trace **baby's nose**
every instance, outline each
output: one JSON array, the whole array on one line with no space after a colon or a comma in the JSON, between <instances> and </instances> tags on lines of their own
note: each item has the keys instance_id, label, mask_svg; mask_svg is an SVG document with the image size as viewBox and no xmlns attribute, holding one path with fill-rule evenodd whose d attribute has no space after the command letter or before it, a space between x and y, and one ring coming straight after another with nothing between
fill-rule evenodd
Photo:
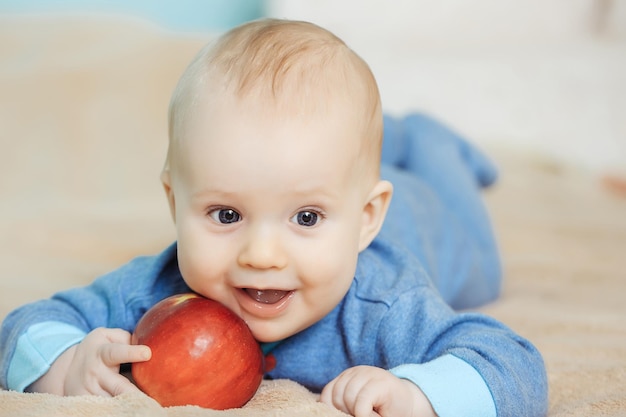
<instances>
[{"instance_id":1,"label":"baby's nose","mask_svg":"<svg viewBox=\"0 0 626 417\"><path fill-rule=\"evenodd\" d=\"M238 261L241 266L249 268L260 269L283 269L287 263L287 257L278 233L271 228L267 227L259 227L251 229L247 235L239 254Z\"/></svg>"}]
</instances>

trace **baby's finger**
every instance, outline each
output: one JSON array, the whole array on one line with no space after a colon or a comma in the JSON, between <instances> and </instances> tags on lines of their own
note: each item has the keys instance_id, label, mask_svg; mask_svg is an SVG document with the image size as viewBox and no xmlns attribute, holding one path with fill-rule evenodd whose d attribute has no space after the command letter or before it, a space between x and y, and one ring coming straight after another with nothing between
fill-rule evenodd
<instances>
[{"instance_id":1,"label":"baby's finger","mask_svg":"<svg viewBox=\"0 0 626 417\"><path fill-rule=\"evenodd\" d=\"M132 383L125 377L121 375L117 374L107 374L107 376L100 381L102 389L106 391L109 395L113 396L117 396L121 394L128 393L140 393L141 391Z\"/></svg>"},{"instance_id":2,"label":"baby's finger","mask_svg":"<svg viewBox=\"0 0 626 417\"><path fill-rule=\"evenodd\" d=\"M380 417L380 414L375 411L374 405L372 401L364 396L363 398L357 398L355 403L354 403L352 412L354 416L361 417Z\"/></svg>"},{"instance_id":3,"label":"baby's finger","mask_svg":"<svg viewBox=\"0 0 626 417\"><path fill-rule=\"evenodd\" d=\"M332 397L336 382L336 378L335 380L330 381L323 389L320 395L319 401L328 405L333 406L333 404Z\"/></svg>"},{"instance_id":4,"label":"baby's finger","mask_svg":"<svg viewBox=\"0 0 626 417\"><path fill-rule=\"evenodd\" d=\"M150 359L151 355L151 351L148 346L142 345L110 344L100 346L98 353L103 363L108 367L116 367L123 363L142 362Z\"/></svg>"},{"instance_id":5,"label":"baby's finger","mask_svg":"<svg viewBox=\"0 0 626 417\"><path fill-rule=\"evenodd\" d=\"M127 331L122 329L116 328L107 328L105 330L107 339L112 343L127 344L131 344L131 334Z\"/></svg>"},{"instance_id":6,"label":"baby's finger","mask_svg":"<svg viewBox=\"0 0 626 417\"><path fill-rule=\"evenodd\" d=\"M320 397L320 401L341 411L346 413L350 413L351 411L345 401L345 387L346 389L345 378L343 374L327 384L322 391Z\"/></svg>"}]
</instances>

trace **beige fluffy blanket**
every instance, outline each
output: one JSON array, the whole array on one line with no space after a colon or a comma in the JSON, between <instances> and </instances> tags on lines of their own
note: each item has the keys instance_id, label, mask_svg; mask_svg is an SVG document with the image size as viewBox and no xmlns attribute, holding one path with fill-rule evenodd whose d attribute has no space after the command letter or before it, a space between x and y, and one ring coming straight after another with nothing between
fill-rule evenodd
<instances>
[{"instance_id":1,"label":"beige fluffy blanket","mask_svg":"<svg viewBox=\"0 0 626 417\"><path fill-rule=\"evenodd\" d=\"M55 291L82 284L140 254L156 253L173 240L173 230L158 177L166 148L166 108L169 94L182 69L206 39L169 34L139 22L120 19L64 18L0 18L0 137L3 158L0 167L0 245L0 318L25 302L49 296ZM606 182L580 169L534 155L519 155L500 149L490 149L502 170L502 182L486 195L502 247L506 276L503 297L483 309L533 341L544 354L550 378L550 416L626 416L626 191L619 181ZM254 399L241 410L215 411L189 407L162 408L146 396L136 395L113 398L77 397L70 398L0 391L0 415L55 416L323 416L343 415L317 402L317 396L292 381L264 382Z\"/></svg>"}]
</instances>

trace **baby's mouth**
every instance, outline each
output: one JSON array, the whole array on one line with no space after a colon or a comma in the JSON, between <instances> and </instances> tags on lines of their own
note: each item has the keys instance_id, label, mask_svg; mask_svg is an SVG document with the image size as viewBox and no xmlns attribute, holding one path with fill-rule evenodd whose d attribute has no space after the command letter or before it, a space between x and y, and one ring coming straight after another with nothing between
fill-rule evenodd
<instances>
[{"instance_id":1,"label":"baby's mouth","mask_svg":"<svg viewBox=\"0 0 626 417\"><path fill-rule=\"evenodd\" d=\"M248 288L244 288L245 291L251 298L260 303L267 304L275 304L284 299L291 292L289 291L280 290L272 289L263 290Z\"/></svg>"},{"instance_id":2,"label":"baby's mouth","mask_svg":"<svg viewBox=\"0 0 626 417\"><path fill-rule=\"evenodd\" d=\"M267 289L249 288L241 287L234 293L242 310L248 315L248 319L272 320L285 313L288 309L294 299L297 290Z\"/></svg>"}]
</instances>

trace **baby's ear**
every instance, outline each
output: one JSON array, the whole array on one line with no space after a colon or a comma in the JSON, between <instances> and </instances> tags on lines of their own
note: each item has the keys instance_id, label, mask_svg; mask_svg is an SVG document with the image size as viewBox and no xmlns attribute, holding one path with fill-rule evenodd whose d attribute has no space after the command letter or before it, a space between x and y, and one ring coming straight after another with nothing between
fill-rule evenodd
<instances>
[{"instance_id":1,"label":"baby's ear","mask_svg":"<svg viewBox=\"0 0 626 417\"><path fill-rule=\"evenodd\" d=\"M161 176L161 181L164 188L169 205L172 218L175 224L176 220L175 200L174 193L172 187L170 170L167 168L162 171Z\"/></svg>"},{"instance_id":2,"label":"baby's ear","mask_svg":"<svg viewBox=\"0 0 626 417\"><path fill-rule=\"evenodd\" d=\"M363 209L363 219L361 227L361 231L359 245L359 252L368 247L380 230L384 221L393 193L393 186L389 181L380 180L375 185L369 195L366 203Z\"/></svg>"}]
</instances>

